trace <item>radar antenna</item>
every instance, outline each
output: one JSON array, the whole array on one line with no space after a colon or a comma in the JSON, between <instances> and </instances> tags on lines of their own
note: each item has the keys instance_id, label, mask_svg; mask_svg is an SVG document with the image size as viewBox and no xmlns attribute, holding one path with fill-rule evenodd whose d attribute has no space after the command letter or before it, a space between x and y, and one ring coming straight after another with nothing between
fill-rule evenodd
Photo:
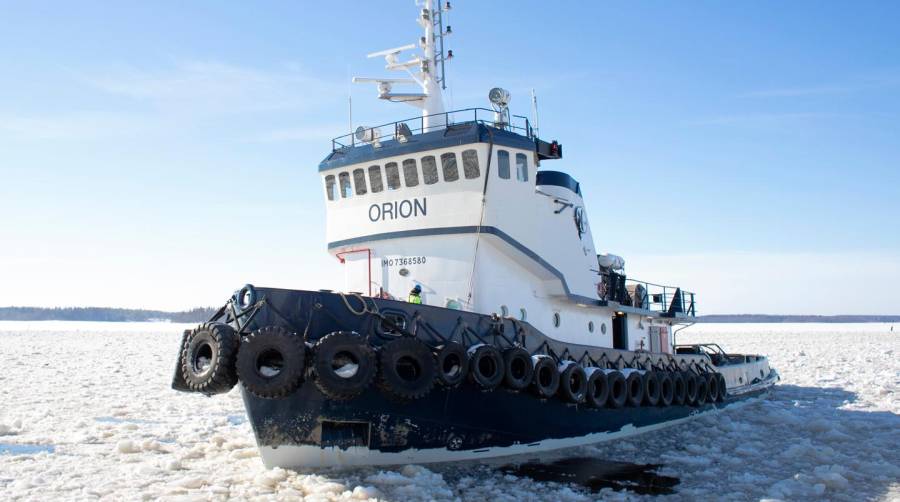
<instances>
[{"instance_id":1,"label":"radar antenna","mask_svg":"<svg viewBox=\"0 0 900 502\"><path fill-rule=\"evenodd\" d=\"M446 119L441 90L446 88L445 62L453 57L451 50L444 52L444 37L452 33L451 26L443 26L443 14L451 9L449 1L443 3L438 0L422 0L415 3L421 8L418 22L424 31L424 36L420 38L419 44L411 44L368 54L367 58L384 57L386 64L385 69L393 71L405 71L411 78L377 78L355 77L351 80L355 83L376 83L378 90L378 98L390 101L406 103L421 109L423 120L423 132L446 127ZM393 85L413 85L418 85L421 92L393 92ZM401 53L418 47L422 50L421 54L415 54L405 61L401 60Z\"/></svg>"}]
</instances>

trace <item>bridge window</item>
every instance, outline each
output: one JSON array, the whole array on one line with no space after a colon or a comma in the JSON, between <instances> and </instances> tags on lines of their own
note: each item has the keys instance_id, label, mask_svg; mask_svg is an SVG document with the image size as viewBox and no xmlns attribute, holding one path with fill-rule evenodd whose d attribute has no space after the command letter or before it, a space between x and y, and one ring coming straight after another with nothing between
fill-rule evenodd
<instances>
[{"instance_id":1,"label":"bridge window","mask_svg":"<svg viewBox=\"0 0 900 502\"><path fill-rule=\"evenodd\" d=\"M385 164L385 173L387 180L387 186L388 190L396 190L400 188L400 178L399 171L397 163L393 162L388 162L390 163Z\"/></svg>"},{"instance_id":2,"label":"bridge window","mask_svg":"<svg viewBox=\"0 0 900 502\"><path fill-rule=\"evenodd\" d=\"M473 149L462 151L462 158L464 175L466 179L472 179L480 177L480 171L478 161L477 151Z\"/></svg>"},{"instance_id":3,"label":"bridge window","mask_svg":"<svg viewBox=\"0 0 900 502\"><path fill-rule=\"evenodd\" d=\"M498 164L498 174L500 178L505 179L510 179L510 163L509 152L505 150L498 150L497 154Z\"/></svg>"},{"instance_id":4,"label":"bridge window","mask_svg":"<svg viewBox=\"0 0 900 502\"><path fill-rule=\"evenodd\" d=\"M355 186L355 190L357 195L365 195L367 191L365 176L365 171L361 168L353 170L353 181Z\"/></svg>"},{"instance_id":5,"label":"bridge window","mask_svg":"<svg viewBox=\"0 0 900 502\"><path fill-rule=\"evenodd\" d=\"M517 178L518 181L528 181L528 167L527 156L521 153L517 153L516 156Z\"/></svg>"},{"instance_id":6,"label":"bridge window","mask_svg":"<svg viewBox=\"0 0 900 502\"><path fill-rule=\"evenodd\" d=\"M346 172L341 172L339 175L339 180L340 190L342 198L350 198L352 195L352 188L349 174Z\"/></svg>"},{"instance_id":7,"label":"bridge window","mask_svg":"<svg viewBox=\"0 0 900 502\"><path fill-rule=\"evenodd\" d=\"M459 179L459 175L456 156L456 153L445 153L441 155L441 158L444 182L452 182Z\"/></svg>"},{"instance_id":8,"label":"bridge window","mask_svg":"<svg viewBox=\"0 0 900 502\"><path fill-rule=\"evenodd\" d=\"M336 190L335 175L329 175L325 177L325 184L327 199L331 201L335 200L337 196Z\"/></svg>"},{"instance_id":9,"label":"bridge window","mask_svg":"<svg viewBox=\"0 0 900 502\"><path fill-rule=\"evenodd\" d=\"M416 163L416 159L405 159L402 164L404 175L405 185L408 187L416 187L419 183L418 172Z\"/></svg>"},{"instance_id":10,"label":"bridge window","mask_svg":"<svg viewBox=\"0 0 900 502\"><path fill-rule=\"evenodd\" d=\"M439 179L438 174L436 160L434 156L425 156L421 160L423 179L425 185L431 185L437 183Z\"/></svg>"},{"instance_id":11,"label":"bridge window","mask_svg":"<svg viewBox=\"0 0 900 502\"><path fill-rule=\"evenodd\" d=\"M372 193L377 193L383 191L383 181L381 173L380 165L373 165L368 168L369 178Z\"/></svg>"}]
</instances>

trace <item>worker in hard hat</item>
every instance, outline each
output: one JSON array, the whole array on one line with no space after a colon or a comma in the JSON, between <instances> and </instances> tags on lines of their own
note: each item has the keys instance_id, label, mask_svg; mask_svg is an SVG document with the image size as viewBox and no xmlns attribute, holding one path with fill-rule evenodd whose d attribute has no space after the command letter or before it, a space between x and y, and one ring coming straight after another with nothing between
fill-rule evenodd
<instances>
[{"instance_id":1,"label":"worker in hard hat","mask_svg":"<svg viewBox=\"0 0 900 502\"><path fill-rule=\"evenodd\" d=\"M410 292L408 299L408 303L420 304L422 303L421 294L422 289L420 285L417 284Z\"/></svg>"}]
</instances>

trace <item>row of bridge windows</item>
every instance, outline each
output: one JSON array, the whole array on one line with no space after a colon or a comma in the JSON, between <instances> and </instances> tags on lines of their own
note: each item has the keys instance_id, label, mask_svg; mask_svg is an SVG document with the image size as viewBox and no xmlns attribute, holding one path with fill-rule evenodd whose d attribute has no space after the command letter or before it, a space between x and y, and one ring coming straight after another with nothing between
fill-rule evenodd
<instances>
[{"instance_id":1,"label":"row of bridge windows","mask_svg":"<svg viewBox=\"0 0 900 502\"><path fill-rule=\"evenodd\" d=\"M444 182L456 182L460 176L456 153L449 152L440 155L440 169L438 169L438 159L432 155L424 156L418 161L413 158L403 160L399 166L397 162L389 162L384 165L384 178L381 165L371 165L367 169L359 168L352 170L352 185L350 172L340 172L337 177L330 175L325 177L327 200L336 200L339 192L341 198L349 198L354 194L365 195L370 188L372 193L401 189L401 171L404 187L414 187L420 185L420 172L417 165L421 164L421 182L427 186L439 182L439 171ZM463 176L467 179L474 179L480 177L480 168L476 149L469 149L461 153ZM497 150L498 176L504 179L510 179L510 153L505 150ZM520 153L515 154L517 179L521 181L528 181L527 155Z\"/></svg>"}]
</instances>

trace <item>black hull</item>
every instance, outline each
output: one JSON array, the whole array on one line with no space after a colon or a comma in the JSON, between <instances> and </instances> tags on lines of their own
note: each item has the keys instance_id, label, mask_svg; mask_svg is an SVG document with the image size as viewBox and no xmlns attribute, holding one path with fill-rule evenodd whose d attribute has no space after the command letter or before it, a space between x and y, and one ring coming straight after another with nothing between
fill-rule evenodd
<instances>
[{"instance_id":1,"label":"black hull","mask_svg":"<svg viewBox=\"0 0 900 502\"><path fill-rule=\"evenodd\" d=\"M503 456L544 451L613 439L678 423L764 393L778 380L774 370L768 376L730 390L724 402L694 406L648 406L599 409L567 403L558 398L541 399L529 391L513 391L502 387L488 392L468 381L453 389L436 386L427 396L411 402L397 402L373 387L347 402L325 398L309 375L300 388L279 399L264 399L242 389L246 409L266 466L301 467L439 462ZM258 288L253 306L239 311L232 300L212 320L231 324L242 335L266 326L283 326L311 345L333 331L353 331L360 334L375 348L400 335L388 331L402 325L402 335L416 337L433 348L451 339L467 346L485 342L501 348L519 345L533 354L550 354L557 360L572 359L597 368L623 363L623 357L636 354L604 348L566 343L548 337L526 323L468 312L395 301L339 295L334 293ZM364 311L362 301L378 306L379 316ZM177 370L174 387L185 391L184 381ZM386 330L382 314L393 319Z\"/></svg>"},{"instance_id":2,"label":"black hull","mask_svg":"<svg viewBox=\"0 0 900 502\"><path fill-rule=\"evenodd\" d=\"M771 386L761 385L740 395L727 398L724 402L700 406L628 407L617 409L597 409L566 403L558 399L540 399L528 392L516 392L500 389L487 393L469 385L450 390L437 388L426 397L411 403L393 403L374 389L349 402L337 402L326 399L312 383L306 383L295 394L279 400L260 399L247 392L243 393L246 409L267 465L287 467L448 461L537 452L613 439L677 423L763 394ZM307 446L320 450L323 454L316 455L309 449L296 455L272 455L272 451L285 446Z\"/></svg>"}]
</instances>

